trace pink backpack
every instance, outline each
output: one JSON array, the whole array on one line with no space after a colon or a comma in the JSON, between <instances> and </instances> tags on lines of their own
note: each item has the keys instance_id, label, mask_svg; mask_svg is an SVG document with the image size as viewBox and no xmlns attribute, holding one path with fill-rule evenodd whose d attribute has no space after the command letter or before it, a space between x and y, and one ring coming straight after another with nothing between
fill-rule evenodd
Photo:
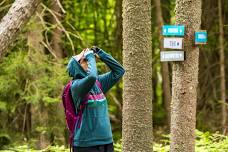
<instances>
[{"instance_id":1,"label":"pink backpack","mask_svg":"<svg viewBox=\"0 0 228 152\"><path fill-rule=\"evenodd\" d=\"M79 110L76 115L76 113L75 104L74 106L73 99L71 93L72 80L68 82L63 91L62 98L63 105L64 107L66 123L69 131L70 135L69 139L71 147L73 145L73 141L74 135L75 127L80 128L80 124L81 125L83 111L87 103L87 102L90 98L94 98L94 97L88 94L86 96L84 100L83 98L83 102L81 102L79 109ZM101 90L101 85L99 81L97 79L96 83ZM77 125L77 126L74 125L78 124ZM101 94L103 94L102 92ZM98 96L99 98L99 95Z\"/></svg>"}]
</instances>

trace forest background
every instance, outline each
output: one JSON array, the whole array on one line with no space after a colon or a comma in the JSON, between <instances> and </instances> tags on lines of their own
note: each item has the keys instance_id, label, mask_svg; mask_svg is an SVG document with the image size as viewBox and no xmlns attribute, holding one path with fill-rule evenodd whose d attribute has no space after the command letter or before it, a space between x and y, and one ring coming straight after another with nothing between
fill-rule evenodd
<instances>
[{"instance_id":1,"label":"forest background","mask_svg":"<svg viewBox=\"0 0 228 152\"><path fill-rule=\"evenodd\" d=\"M39 149L45 148L49 145L67 145L68 141L68 137L61 100L61 94L64 86L70 79L66 71L66 66L70 56L80 53L84 48L96 45L113 55L118 61L122 62L123 57L122 46L122 0L68 0L45 0L38 8L35 14L24 28L13 44L8 52L0 63L0 147L7 145L18 145L28 143L32 147ZM202 0L202 20L201 29L207 30L208 34L208 44L200 47L199 72L199 79L197 103L197 124L196 128L201 131L198 135L204 135L209 137L209 134L218 131L223 132L224 128L221 124L224 118L221 111L222 105L221 103L220 70L221 65L218 39L219 35L219 28L218 5L217 1L211 0ZM169 133L170 102L170 98L164 86L164 75L170 82L172 74L171 63L167 63L168 71L162 70L162 65L160 61L160 31L159 18L162 17L165 24L175 24L175 19L174 12L175 4L175 0L161 0L161 17L158 13L156 1L152 1L151 11L152 15L151 19L152 25L152 80L153 92L152 90L153 111L154 142L161 143L161 139L166 138L162 135ZM115 143L121 143L122 117L122 95L123 83L121 80L107 95L109 102L109 109ZM222 5L222 18L224 26L224 59L228 57L227 41L228 39L228 1L223 0ZM14 1L12 0L2 0L0 3L0 19L4 16ZM97 65L101 74L109 69L100 61ZM228 67L228 60L225 60L224 67ZM228 73L228 69L225 68L226 76ZM171 88L171 82L167 85Z\"/></svg>"}]
</instances>

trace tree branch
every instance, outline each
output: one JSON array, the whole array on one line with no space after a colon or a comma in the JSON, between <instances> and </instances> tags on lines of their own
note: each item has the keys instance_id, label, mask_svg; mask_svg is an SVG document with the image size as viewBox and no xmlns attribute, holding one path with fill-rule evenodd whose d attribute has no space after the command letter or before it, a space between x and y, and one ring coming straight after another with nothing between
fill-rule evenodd
<instances>
[{"instance_id":1,"label":"tree branch","mask_svg":"<svg viewBox=\"0 0 228 152\"><path fill-rule=\"evenodd\" d=\"M16 39L16 37L23 26L27 23L30 18L34 13L35 12L38 5L40 4L41 0L15 0L8 12L2 19L0 23L0 60L6 55L7 51L7 49L12 42Z\"/></svg>"}]
</instances>

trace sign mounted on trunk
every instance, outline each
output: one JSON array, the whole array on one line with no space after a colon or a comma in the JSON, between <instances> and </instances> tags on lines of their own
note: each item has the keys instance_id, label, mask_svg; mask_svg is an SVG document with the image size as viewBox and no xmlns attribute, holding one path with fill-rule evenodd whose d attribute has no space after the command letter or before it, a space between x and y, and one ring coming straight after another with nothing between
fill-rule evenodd
<instances>
[{"instance_id":1,"label":"sign mounted on trunk","mask_svg":"<svg viewBox=\"0 0 228 152\"><path fill-rule=\"evenodd\" d=\"M170 38L172 37L168 38L170 37L165 37L163 43L164 44L164 48L173 49L183 49L183 38L176 38L174 37Z\"/></svg>"},{"instance_id":2,"label":"sign mounted on trunk","mask_svg":"<svg viewBox=\"0 0 228 152\"><path fill-rule=\"evenodd\" d=\"M164 25L162 29L162 35L165 36L184 36L185 28L185 26L183 25Z\"/></svg>"},{"instance_id":3,"label":"sign mounted on trunk","mask_svg":"<svg viewBox=\"0 0 228 152\"><path fill-rule=\"evenodd\" d=\"M161 51L160 54L160 58L161 62L172 61L184 61L185 57L184 56L184 51Z\"/></svg>"},{"instance_id":4,"label":"sign mounted on trunk","mask_svg":"<svg viewBox=\"0 0 228 152\"><path fill-rule=\"evenodd\" d=\"M204 30L200 30L202 31L196 31L195 34L195 44L206 44L207 42L207 32Z\"/></svg>"}]
</instances>

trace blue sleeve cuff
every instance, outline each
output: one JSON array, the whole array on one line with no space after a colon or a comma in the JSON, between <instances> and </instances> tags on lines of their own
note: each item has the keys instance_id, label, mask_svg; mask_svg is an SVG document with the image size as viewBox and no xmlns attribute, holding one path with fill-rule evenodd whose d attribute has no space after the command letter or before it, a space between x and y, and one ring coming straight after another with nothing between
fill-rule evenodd
<instances>
[{"instance_id":1,"label":"blue sleeve cuff","mask_svg":"<svg viewBox=\"0 0 228 152\"><path fill-rule=\"evenodd\" d=\"M104 57L105 53L101 48L96 54L102 59Z\"/></svg>"}]
</instances>

